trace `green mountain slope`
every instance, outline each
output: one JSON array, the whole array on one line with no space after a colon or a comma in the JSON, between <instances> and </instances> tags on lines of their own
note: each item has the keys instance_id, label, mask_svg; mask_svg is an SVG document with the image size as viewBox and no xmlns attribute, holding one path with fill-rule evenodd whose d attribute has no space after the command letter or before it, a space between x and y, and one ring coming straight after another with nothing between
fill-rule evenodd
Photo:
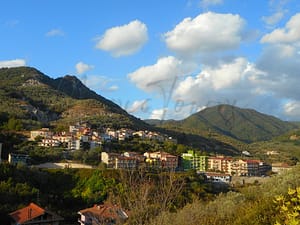
<instances>
[{"instance_id":1,"label":"green mountain slope","mask_svg":"<svg viewBox=\"0 0 300 225\"><path fill-rule=\"evenodd\" d=\"M185 119L180 121L167 121L163 122L162 126L169 129L180 130L190 133L196 134L209 135L217 133L223 135L248 143L258 141L269 140L276 136L282 135L288 131L297 127L295 124L283 121L275 117L260 113L252 109L244 109L229 105L217 105L219 106L210 107L192 115Z\"/></svg>"},{"instance_id":2,"label":"green mountain slope","mask_svg":"<svg viewBox=\"0 0 300 225\"><path fill-rule=\"evenodd\" d=\"M135 127L139 128L144 127L150 127L146 123L130 115L124 110L114 103L97 94L86 87L80 80L73 76L66 76L62 78L53 79L45 75L36 69L28 67L19 67L15 68L4 68L0 69L0 98L1 102L0 109L0 113L24 120L29 125L48 125L52 123L65 125L83 120L89 120L96 124L111 126Z\"/></svg>"}]
</instances>

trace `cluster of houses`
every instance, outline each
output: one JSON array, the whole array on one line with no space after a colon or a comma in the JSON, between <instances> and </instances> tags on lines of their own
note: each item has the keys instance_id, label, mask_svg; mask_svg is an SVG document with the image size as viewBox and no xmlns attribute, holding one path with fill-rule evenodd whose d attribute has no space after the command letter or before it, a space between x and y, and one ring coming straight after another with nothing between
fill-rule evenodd
<instances>
[{"instance_id":1,"label":"cluster of houses","mask_svg":"<svg viewBox=\"0 0 300 225\"><path fill-rule=\"evenodd\" d=\"M107 168L122 169L136 169L142 167L146 167L166 169L166 170L175 171L179 169L179 163L178 161L179 157L173 155L166 152L159 151L157 152L147 152L143 154L144 155L134 152L126 152L122 154L116 153L101 152L101 162L106 163Z\"/></svg>"},{"instance_id":2,"label":"cluster of houses","mask_svg":"<svg viewBox=\"0 0 300 225\"><path fill-rule=\"evenodd\" d=\"M101 154L101 161L106 164L108 168L123 169L134 169L143 166L162 168L174 171L179 170L187 170L194 169L201 172L219 172L232 175L243 176L258 176L265 175L267 171L271 170L271 166L259 160L247 159L237 159L222 156L212 157L199 154L189 150L187 153L183 153L180 157L164 152L147 152L142 155L135 152L127 152L122 154L103 152ZM130 129L124 128L118 130L110 128L99 130L92 129L89 123L79 123L75 125L69 126L69 131L59 132L55 133L47 128L43 128L39 130L30 131L30 140L39 140L38 145L45 147L57 147L62 146L69 150L77 150L82 149L84 145L89 147L91 149L101 145L103 142L115 140L123 141L131 137L138 137L142 139L148 139L162 141L173 139L157 132L147 131L135 131Z\"/></svg>"},{"instance_id":3,"label":"cluster of houses","mask_svg":"<svg viewBox=\"0 0 300 225\"><path fill-rule=\"evenodd\" d=\"M30 204L13 212L8 215L7 221L2 221L4 225L26 225L24 224L39 225L43 224L52 225L58 225L63 223L64 218L49 210L45 209L34 203L30 203ZM106 203L99 205L94 205L93 207L84 209L78 211L79 217L78 222L80 225L84 225L101 224L105 225L122 224L128 219L128 212L127 212L117 205L113 205L108 203Z\"/></svg>"},{"instance_id":4,"label":"cluster of houses","mask_svg":"<svg viewBox=\"0 0 300 225\"><path fill-rule=\"evenodd\" d=\"M103 142L108 141L116 140L123 141L129 138L134 137L138 137L142 139L156 140L161 142L167 139L174 140L170 137L165 136L157 132L155 132L144 130L135 131L127 128L117 129L108 128L99 130L91 129L90 124L86 123L79 123L75 125L69 126L69 131L57 132L55 133L48 128L43 128L39 130L35 130L30 132L30 140L39 140L38 145L44 147L60 147L62 146L69 150L77 150L82 149L84 145L89 147L91 149L101 145Z\"/></svg>"},{"instance_id":5,"label":"cluster of houses","mask_svg":"<svg viewBox=\"0 0 300 225\"><path fill-rule=\"evenodd\" d=\"M240 176L260 176L265 175L272 170L272 167L264 162L259 160L249 159L240 159L222 156L210 156L202 155L191 150L186 153L183 153L180 157L164 152L159 151L157 152L147 152L142 155L135 152L126 152L122 154L103 152L101 154L101 161L106 164L108 168L123 169L135 169L142 166L166 169L172 171L183 170L185 171L193 169L199 172L210 172Z\"/></svg>"}]
</instances>

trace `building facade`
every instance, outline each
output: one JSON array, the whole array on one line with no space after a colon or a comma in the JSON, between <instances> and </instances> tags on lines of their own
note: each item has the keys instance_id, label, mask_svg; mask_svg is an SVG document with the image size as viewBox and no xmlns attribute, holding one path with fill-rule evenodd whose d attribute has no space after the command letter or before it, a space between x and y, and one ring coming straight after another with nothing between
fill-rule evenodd
<instances>
[{"instance_id":1,"label":"building facade","mask_svg":"<svg viewBox=\"0 0 300 225\"><path fill-rule=\"evenodd\" d=\"M209 157L208 160L208 170L210 171L219 172L230 173L230 165L232 161L232 158L222 156L218 156L216 157Z\"/></svg>"},{"instance_id":2,"label":"building facade","mask_svg":"<svg viewBox=\"0 0 300 225\"><path fill-rule=\"evenodd\" d=\"M183 169L186 170L194 169L198 171L206 171L208 167L208 157L206 156L204 156L191 150L186 153L184 153L182 154L183 162L182 160L183 165Z\"/></svg>"},{"instance_id":3,"label":"building facade","mask_svg":"<svg viewBox=\"0 0 300 225\"><path fill-rule=\"evenodd\" d=\"M161 168L170 170L175 171L178 167L178 157L165 152L157 151L159 152L148 152L144 153L144 155L146 158L146 162L149 161L153 161L160 162L160 164Z\"/></svg>"}]
</instances>

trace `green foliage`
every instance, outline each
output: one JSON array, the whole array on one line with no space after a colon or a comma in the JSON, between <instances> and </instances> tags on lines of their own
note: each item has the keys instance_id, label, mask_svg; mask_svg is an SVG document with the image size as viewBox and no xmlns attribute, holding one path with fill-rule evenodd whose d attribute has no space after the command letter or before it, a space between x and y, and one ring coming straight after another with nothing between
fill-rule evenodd
<instances>
[{"instance_id":1,"label":"green foliage","mask_svg":"<svg viewBox=\"0 0 300 225\"><path fill-rule=\"evenodd\" d=\"M289 188L287 195L282 195L276 196L275 200L274 201L276 206L277 214L276 219L277 217L276 224L277 225L282 225L280 224L291 225L296 225L300 224L300 187L298 187L294 189Z\"/></svg>"},{"instance_id":2,"label":"green foliage","mask_svg":"<svg viewBox=\"0 0 300 225\"><path fill-rule=\"evenodd\" d=\"M8 122L6 123L4 123L3 128L4 130L15 131L20 131L23 127L22 121L19 119L13 118L9 118Z\"/></svg>"},{"instance_id":3,"label":"green foliage","mask_svg":"<svg viewBox=\"0 0 300 225\"><path fill-rule=\"evenodd\" d=\"M92 174L91 176L80 179L76 186L72 191L75 197L79 197L83 199L85 199L85 201L91 205L91 204L99 202L103 202L107 197L109 192L115 185L115 179L105 178L100 170L95 170Z\"/></svg>"}]
</instances>

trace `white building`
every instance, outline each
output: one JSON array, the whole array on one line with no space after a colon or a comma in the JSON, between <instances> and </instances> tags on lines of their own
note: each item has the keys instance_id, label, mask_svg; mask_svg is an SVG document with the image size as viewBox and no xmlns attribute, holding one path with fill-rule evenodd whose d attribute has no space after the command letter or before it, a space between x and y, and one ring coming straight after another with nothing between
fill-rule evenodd
<instances>
[{"instance_id":1,"label":"white building","mask_svg":"<svg viewBox=\"0 0 300 225\"><path fill-rule=\"evenodd\" d=\"M82 146L81 145L81 141L79 140L70 140L68 143L68 149L71 150L80 150Z\"/></svg>"},{"instance_id":2,"label":"white building","mask_svg":"<svg viewBox=\"0 0 300 225\"><path fill-rule=\"evenodd\" d=\"M61 144L61 142L55 139L47 138L43 139L42 140L42 141L38 143L38 146L45 147L59 147Z\"/></svg>"}]
</instances>

